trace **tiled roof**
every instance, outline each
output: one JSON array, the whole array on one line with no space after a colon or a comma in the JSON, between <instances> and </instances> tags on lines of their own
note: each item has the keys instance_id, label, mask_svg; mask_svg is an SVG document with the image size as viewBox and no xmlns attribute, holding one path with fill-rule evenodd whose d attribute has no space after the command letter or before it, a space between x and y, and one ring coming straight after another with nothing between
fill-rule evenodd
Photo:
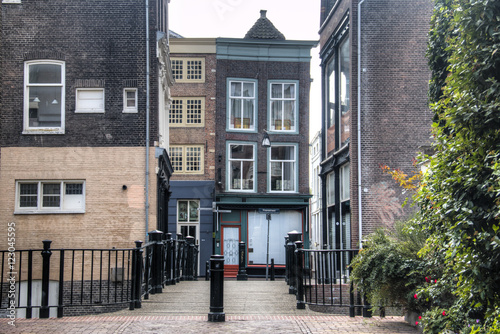
<instances>
[{"instance_id":1,"label":"tiled roof","mask_svg":"<svg viewBox=\"0 0 500 334\"><path fill-rule=\"evenodd\" d=\"M278 30L266 16L266 10L260 10L261 16L247 33L243 39L266 39L285 40L285 36Z\"/></svg>"}]
</instances>

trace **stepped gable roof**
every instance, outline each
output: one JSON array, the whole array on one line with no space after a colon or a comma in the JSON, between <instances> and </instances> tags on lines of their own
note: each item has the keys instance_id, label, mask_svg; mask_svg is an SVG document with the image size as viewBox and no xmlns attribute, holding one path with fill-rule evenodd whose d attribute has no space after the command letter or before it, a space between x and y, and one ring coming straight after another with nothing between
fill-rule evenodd
<instances>
[{"instance_id":1,"label":"stepped gable roof","mask_svg":"<svg viewBox=\"0 0 500 334\"><path fill-rule=\"evenodd\" d=\"M268 39L281 40L285 40L285 36L278 30L266 16L267 10L261 10L260 12L261 16L247 33L243 39Z\"/></svg>"}]
</instances>

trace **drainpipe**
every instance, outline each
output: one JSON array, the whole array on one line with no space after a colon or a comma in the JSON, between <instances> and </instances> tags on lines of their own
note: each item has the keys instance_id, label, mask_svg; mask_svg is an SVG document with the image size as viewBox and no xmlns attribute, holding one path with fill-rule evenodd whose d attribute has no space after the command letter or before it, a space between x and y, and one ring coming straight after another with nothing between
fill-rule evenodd
<instances>
[{"instance_id":1,"label":"drainpipe","mask_svg":"<svg viewBox=\"0 0 500 334\"><path fill-rule=\"evenodd\" d=\"M362 184L361 180L362 176L361 165L361 7L365 0L358 1L358 9L357 16L358 14L357 25L357 58L357 108L357 139L358 161L358 213L359 233L359 247L362 248Z\"/></svg>"},{"instance_id":2,"label":"drainpipe","mask_svg":"<svg viewBox=\"0 0 500 334\"><path fill-rule=\"evenodd\" d=\"M145 7L146 43L146 144L146 148L145 181L145 238L146 242L148 241L149 219L149 151L150 145L149 141L150 133L150 90L150 60L149 37L149 0L145 0Z\"/></svg>"}]
</instances>

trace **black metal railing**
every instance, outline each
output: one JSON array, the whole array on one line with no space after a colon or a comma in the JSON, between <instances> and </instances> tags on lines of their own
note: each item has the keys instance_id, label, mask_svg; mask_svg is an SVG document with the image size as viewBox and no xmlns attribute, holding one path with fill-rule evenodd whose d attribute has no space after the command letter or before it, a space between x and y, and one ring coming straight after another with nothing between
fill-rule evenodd
<instances>
[{"instance_id":1,"label":"black metal railing","mask_svg":"<svg viewBox=\"0 0 500 334\"><path fill-rule=\"evenodd\" d=\"M366 317L371 317L370 306L362 297L362 293L358 291L350 278L350 263L359 250L355 249L333 250L319 250L303 249L303 241L296 241L291 244L288 238L285 246L287 251L286 258L286 264L287 282L289 286L289 293L296 295L298 309L304 309L306 304L312 306L326 308L330 311L343 313L342 308L349 308L349 315L353 317L357 314L362 314Z\"/></svg>"},{"instance_id":2,"label":"black metal railing","mask_svg":"<svg viewBox=\"0 0 500 334\"><path fill-rule=\"evenodd\" d=\"M28 318L37 317L44 318L109 312L129 307L130 310L141 307L142 299L148 299L150 294L161 293L163 287L184 280L197 280L198 245L194 245L194 238L190 237L174 240L169 233L165 235L160 231L151 231L149 242L135 241L135 248L111 249L52 249L50 240L43 240L43 249L18 250L12 249L0 251L0 314L8 315L14 312L16 318Z\"/></svg>"}]
</instances>

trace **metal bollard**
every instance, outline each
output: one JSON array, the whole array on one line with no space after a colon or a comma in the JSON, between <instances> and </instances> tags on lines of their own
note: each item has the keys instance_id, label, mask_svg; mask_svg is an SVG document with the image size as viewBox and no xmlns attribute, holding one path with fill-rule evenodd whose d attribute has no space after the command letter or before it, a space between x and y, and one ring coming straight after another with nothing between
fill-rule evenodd
<instances>
[{"instance_id":1,"label":"metal bollard","mask_svg":"<svg viewBox=\"0 0 500 334\"><path fill-rule=\"evenodd\" d=\"M209 281L210 275L210 261L207 261L206 264L206 269L205 280L208 281Z\"/></svg>"},{"instance_id":2,"label":"metal bollard","mask_svg":"<svg viewBox=\"0 0 500 334\"><path fill-rule=\"evenodd\" d=\"M210 284L210 312L208 315L208 321L213 322L225 322L225 313L223 312L224 276L224 255L212 255L210 259L210 277L211 275Z\"/></svg>"},{"instance_id":3,"label":"metal bollard","mask_svg":"<svg viewBox=\"0 0 500 334\"><path fill-rule=\"evenodd\" d=\"M271 261L271 270L270 279L271 281L275 281L275 267L274 258L272 258Z\"/></svg>"},{"instance_id":4,"label":"metal bollard","mask_svg":"<svg viewBox=\"0 0 500 334\"><path fill-rule=\"evenodd\" d=\"M239 244L239 270L237 276L237 280L248 280L248 274L246 273L245 264L245 243L246 242L242 241Z\"/></svg>"}]
</instances>

